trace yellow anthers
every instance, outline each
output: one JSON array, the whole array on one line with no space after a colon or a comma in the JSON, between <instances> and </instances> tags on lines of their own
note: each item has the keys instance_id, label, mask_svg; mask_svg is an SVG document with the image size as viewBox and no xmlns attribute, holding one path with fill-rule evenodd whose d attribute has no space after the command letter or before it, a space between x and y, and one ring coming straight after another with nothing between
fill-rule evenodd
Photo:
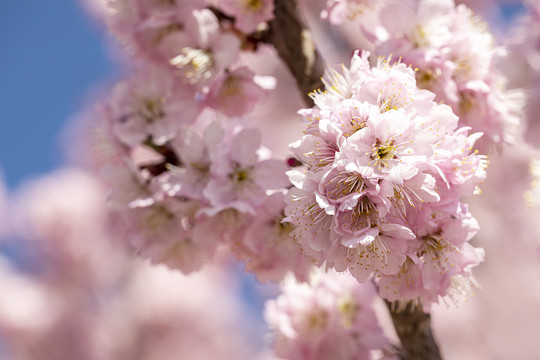
<instances>
[{"instance_id":1,"label":"yellow anthers","mask_svg":"<svg viewBox=\"0 0 540 360\"><path fill-rule=\"evenodd\" d=\"M181 50L181 53L169 61L170 64L182 70L186 81L191 84L196 84L202 80L210 78L212 74L211 71L214 65L214 61L212 53L203 49L186 47Z\"/></svg>"},{"instance_id":2,"label":"yellow anthers","mask_svg":"<svg viewBox=\"0 0 540 360\"><path fill-rule=\"evenodd\" d=\"M261 0L245 0L244 3L244 7L252 11L255 11L260 10L263 4L263 1Z\"/></svg>"}]
</instances>

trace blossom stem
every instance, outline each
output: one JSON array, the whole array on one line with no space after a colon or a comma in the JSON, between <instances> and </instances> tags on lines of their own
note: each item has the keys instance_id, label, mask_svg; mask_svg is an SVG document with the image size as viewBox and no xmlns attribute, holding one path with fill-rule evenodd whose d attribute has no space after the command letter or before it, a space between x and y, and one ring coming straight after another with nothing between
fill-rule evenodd
<instances>
[{"instance_id":1,"label":"blossom stem","mask_svg":"<svg viewBox=\"0 0 540 360\"><path fill-rule=\"evenodd\" d=\"M431 324L431 316L423 311L422 307L410 302L404 308L396 303L385 301L390 312L396 331L406 355L406 360L443 360L439 348L432 331Z\"/></svg>"},{"instance_id":2,"label":"blossom stem","mask_svg":"<svg viewBox=\"0 0 540 360\"><path fill-rule=\"evenodd\" d=\"M304 101L311 107L314 101L309 97L309 93L318 89L324 90L324 86L321 79L324 71L324 64L315 46L312 41L310 33L305 26L300 16L296 0L275 0L274 10L275 18L270 22L269 41L276 49L280 58L284 61L286 65L294 77L303 96Z\"/></svg>"}]
</instances>

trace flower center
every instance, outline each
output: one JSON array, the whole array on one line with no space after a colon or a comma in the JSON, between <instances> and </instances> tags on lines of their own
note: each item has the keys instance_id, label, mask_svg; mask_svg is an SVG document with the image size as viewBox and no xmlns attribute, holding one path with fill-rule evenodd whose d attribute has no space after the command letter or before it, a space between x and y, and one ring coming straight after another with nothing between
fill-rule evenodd
<instances>
[{"instance_id":1,"label":"flower center","mask_svg":"<svg viewBox=\"0 0 540 360\"><path fill-rule=\"evenodd\" d=\"M345 134L346 138L347 137L366 127L366 120L363 118L356 116L352 116L350 126L351 130L349 134Z\"/></svg>"},{"instance_id":2,"label":"flower center","mask_svg":"<svg viewBox=\"0 0 540 360\"><path fill-rule=\"evenodd\" d=\"M423 70L418 70L415 75L417 83L420 88L429 90L431 87L434 81L439 77L439 73L435 70L431 69L427 69Z\"/></svg>"},{"instance_id":3,"label":"flower center","mask_svg":"<svg viewBox=\"0 0 540 360\"><path fill-rule=\"evenodd\" d=\"M380 222L380 218L376 206L371 202L367 196L364 196L352 210L346 212L344 220L344 224L343 231L355 233L362 230L371 228L379 226Z\"/></svg>"},{"instance_id":4,"label":"flower center","mask_svg":"<svg viewBox=\"0 0 540 360\"><path fill-rule=\"evenodd\" d=\"M343 325L346 329L350 329L354 323L356 315L359 310L360 306L355 302L353 298L349 296L345 296L339 300L338 305L338 310L340 314Z\"/></svg>"},{"instance_id":5,"label":"flower center","mask_svg":"<svg viewBox=\"0 0 540 360\"><path fill-rule=\"evenodd\" d=\"M476 100L474 95L470 92L466 91L463 91L459 93L459 107L461 111L465 113L475 108L476 104Z\"/></svg>"},{"instance_id":6,"label":"flower center","mask_svg":"<svg viewBox=\"0 0 540 360\"><path fill-rule=\"evenodd\" d=\"M210 78L212 74L211 70L214 65L214 61L211 52L209 51L197 48L186 47L182 49L180 54L170 60L170 64L182 70L185 78L189 84L194 84L202 80Z\"/></svg>"},{"instance_id":7,"label":"flower center","mask_svg":"<svg viewBox=\"0 0 540 360\"><path fill-rule=\"evenodd\" d=\"M368 3L349 3L347 7L347 18L350 20L355 20L356 18L364 13L373 9L373 5L372 5Z\"/></svg>"},{"instance_id":8,"label":"flower center","mask_svg":"<svg viewBox=\"0 0 540 360\"><path fill-rule=\"evenodd\" d=\"M256 11L260 9L262 6L263 1L261 0L245 0L244 5L246 8L252 11Z\"/></svg>"},{"instance_id":9,"label":"flower center","mask_svg":"<svg viewBox=\"0 0 540 360\"><path fill-rule=\"evenodd\" d=\"M135 112L149 123L153 122L157 119L164 117L165 115L163 108L163 104L166 102L164 98L153 99L149 98L145 98L140 101L138 109Z\"/></svg>"},{"instance_id":10,"label":"flower center","mask_svg":"<svg viewBox=\"0 0 540 360\"><path fill-rule=\"evenodd\" d=\"M220 93L220 95L224 97L232 96L238 93L240 89L240 82L238 78L234 76L229 76L224 80Z\"/></svg>"},{"instance_id":11,"label":"flower center","mask_svg":"<svg viewBox=\"0 0 540 360\"><path fill-rule=\"evenodd\" d=\"M378 166L381 167L389 166L389 161L398 158L395 154L396 148L394 140L387 141L384 145L378 137L372 147L372 153L370 158L375 161Z\"/></svg>"},{"instance_id":12,"label":"flower center","mask_svg":"<svg viewBox=\"0 0 540 360\"><path fill-rule=\"evenodd\" d=\"M413 32L413 43L416 47L420 48L425 47L429 45L429 40L427 36L427 34L423 26L419 25L417 26L416 26Z\"/></svg>"},{"instance_id":13,"label":"flower center","mask_svg":"<svg viewBox=\"0 0 540 360\"><path fill-rule=\"evenodd\" d=\"M250 167L241 167L240 165L236 164L234 167L233 171L229 174L229 177L235 184L240 185L251 181L250 173L252 168Z\"/></svg>"},{"instance_id":14,"label":"flower center","mask_svg":"<svg viewBox=\"0 0 540 360\"><path fill-rule=\"evenodd\" d=\"M359 174L346 173L341 173L329 180L327 184L326 183L324 187L327 192L328 197L335 200L352 193L364 191L365 185L363 178Z\"/></svg>"},{"instance_id":15,"label":"flower center","mask_svg":"<svg viewBox=\"0 0 540 360\"><path fill-rule=\"evenodd\" d=\"M306 323L307 331L311 333L317 333L322 331L326 328L328 321L328 314L324 310L320 309L316 309L307 314Z\"/></svg>"}]
</instances>

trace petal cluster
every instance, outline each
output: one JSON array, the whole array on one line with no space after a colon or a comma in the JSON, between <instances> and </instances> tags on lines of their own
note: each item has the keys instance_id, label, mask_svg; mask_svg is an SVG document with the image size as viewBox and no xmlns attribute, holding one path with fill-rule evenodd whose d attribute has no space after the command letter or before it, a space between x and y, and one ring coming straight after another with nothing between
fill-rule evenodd
<instances>
[{"instance_id":1,"label":"petal cluster","mask_svg":"<svg viewBox=\"0 0 540 360\"><path fill-rule=\"evenodd\" d=\"M461 224L471 217L460 201L461 196L475 193L478 184L484 179L487 159L473 150L474 143L482 134L468 134L468 128L458 128L458 118L448 106L434 103L434 93L416 88L415 71L401 63L390 65L389 61L381 59L376 67L371 68L368 61L369 54L355 52L350 69L343 67L342 72L330 69L325 76L326 92L313 92L314 108L300 111L306 125L305 135L290 147L306 166L303 170L290 170L288 174L294 186L289 192L286 221L296 225L293 235L306 252L322 263L339 271L347 270L360 281L366 281L373 273L378 277L396 276L412 261L418 267L431 261L447 250L445 241L431 247L431 239L440 237L446 222ZM451 235L444 233L444 238L453 235L457 257L476 228L463 232L458 225L449 226ZM438 298L424 296L420 290L414 294L429 304ZM444 296L448 287L441 284L435 292ZM454 275L469 275L463 265ZM424 256L426 248L435 252L436 256ZM424 228L429 221L437 223L428 229ZM480 260L480 256L470 261L476 265ZM439 216L445 220L435 221Z\"/></svg>"},{"instance_id":2,"label":"petal cluster","mask_svg":"<svg viewBox=\"0 0 540 360\"><path fill-rule=\"evenodd\" d=\"M338 274L332 271L327 273L318 271L312 273L310 283L299 283L290 277L284 282L282 295L266 303L265 317L273 332L275 353L281 358L294 360L353 359L373 359L374 350L380 350L389 345L377 321L372 305L375 293L375 287L371 283L361 284L346 274Z\"/></svg>"}]
</instances>

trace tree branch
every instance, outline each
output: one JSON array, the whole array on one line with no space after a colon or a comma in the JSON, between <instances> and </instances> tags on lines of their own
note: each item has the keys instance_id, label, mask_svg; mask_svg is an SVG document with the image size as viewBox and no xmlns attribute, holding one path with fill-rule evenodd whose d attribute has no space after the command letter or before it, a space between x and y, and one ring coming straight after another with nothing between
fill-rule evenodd
<instances>
[{"instance_id":1,"label":"tree branch","mask_svg":"<svg viewBox=\"0 0 540 360\"><path fill-rule=\"evenodd\" d=\"M324 66L320 56L311 39L311 33L307 30L302 21L299 13L296 0L275 0L274 11L275 18L270 22L269 36L269 41L276 49L279 56L285 63L294 77L302 94L304 100L310 107L314 104L308 94L314 90L324 88L321 78L324 70Z\"/></svg>"},{"instance_id":2,"label":"tree branch","mask_svg":"<svg viewBox=\"0 0 540 360\"><path fill-rule=\"evenodd\" d=\"M402 346L405 351L407 360L442 360L438 345L434 337L431 326L431 318L430 314L424 312L421 306L414 305L413 303L408 303L405 308L400 307L395 303L386 302L387 306L390 312L396 331L401 342Z\"/></svg>"}]
</instances>

